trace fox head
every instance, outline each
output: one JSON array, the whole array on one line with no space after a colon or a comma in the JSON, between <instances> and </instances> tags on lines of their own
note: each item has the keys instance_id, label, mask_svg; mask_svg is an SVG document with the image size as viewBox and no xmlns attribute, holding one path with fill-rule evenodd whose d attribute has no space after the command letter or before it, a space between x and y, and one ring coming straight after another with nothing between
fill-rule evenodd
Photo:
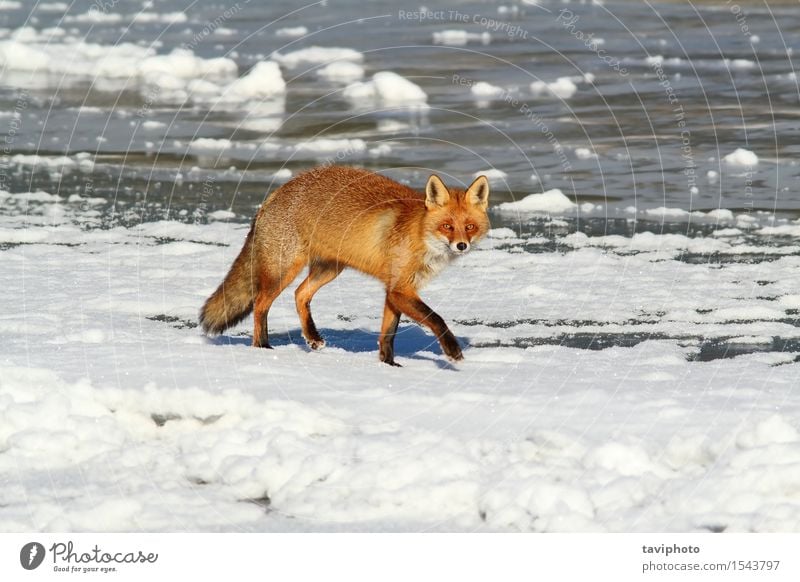
<instances>
[{"instance_id":1,"label":"fox head","mask_svg":"<svg viewBox=\"0 0 800 582\"><path fill-rule=\"evenodd\" d=\"M486 176L478 176L467 190L455 189L448 189L438 176L431 175L426 186L426 232L431 242L440 243L453 254L458 255L468 252L473 244L486 235L490 227L487 213L489 190L489 184Z\"/></svg>"}]
</instances>

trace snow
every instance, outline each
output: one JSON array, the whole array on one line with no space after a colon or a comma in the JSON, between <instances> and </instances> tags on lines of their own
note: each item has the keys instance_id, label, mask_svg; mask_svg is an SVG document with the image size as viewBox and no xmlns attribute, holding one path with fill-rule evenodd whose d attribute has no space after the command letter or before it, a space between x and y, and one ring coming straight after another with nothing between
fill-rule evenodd
<instances>
[{"instance_id":1,"label":"snow","mask_svg":"<svg viewBox=\"0 0 800 582\"><path fill-rule=\"evenodd\" d=\"M269 315L275 350L251 349L249 319L218 338L204 338L195 326L199 306L225 274L250 228L228 210L214 211L209 225L162 220L94 228L83 200L45 192L4 194L0 224L0 293L7 308L0 320L3 342L0 354L0 461L0 527L4 531L709 531L797 531L800 502L795 492L800 462L800 406L793 397L799 365L796 348L769 347L772 337L800 340L796 319L800 260L797 242L780 247L754 233L747 246L770 262L688 262L679 259L680 248L739 256L746 245L710 238L640 233L632 237L575 234L549 239L507 227L499 228L431 283L423 298L444 317L465 346L465 362L449 365L431 335L403 319L397 337L397 370L378 363L375 342L384 303L381 285L348 271L315 296L314 313L329 347L312 354L300 339L291 289L278 300ZM697 357L702 342L727 340L733 345L761 344L763 351L707 361ZM580 349L571 341L580 336L638 336L632 346ZM568 197L550 190L549 197L548 211Z\"/></svg>"},{"instance_id":2,"label":"snow","mask_svg":"<svg viewBox=\"0 0 800 582\"><path fill-rule=\"evenodd\" d=\"M577 90L575 83L569 77L559 77L556 81L548 83L543 81L534 81L530 86L531 91L537 96L546 95L551 95L563 99L567 99L573 96Z\"/></svg>"},{"instance_id":3,"label":"snow","mask_svg":"<svg viewBox=\"0 0 800 582\"><path fill-rule=\"evenodd\" d=\"M355 104L360 105L375 103L383 105L404 105L422 107L426 106L427 95L419 86L405 78L391 71L383 71L374 74L370 81L353 83L344 88L342 95Z\"/></svg>"},{"instance_id":4,"label":"snow","mask_svg":"<svg viewBox=\"0 0 800 582\"><path fill-rule=\"evenodd\" d=\"M732 153L728 154L724 157L724 161L729 165L736 166L753 166L759 163L758 156L752 151L742 148L737 148Z\"/></svg>"}]
</instances>

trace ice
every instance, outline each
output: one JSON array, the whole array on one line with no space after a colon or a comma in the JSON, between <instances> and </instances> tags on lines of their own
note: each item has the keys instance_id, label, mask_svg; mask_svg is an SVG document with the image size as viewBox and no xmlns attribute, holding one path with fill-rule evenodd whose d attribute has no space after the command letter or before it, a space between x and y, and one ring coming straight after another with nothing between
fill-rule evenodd
<instances>
[{"instance_id":1,"label":"ice","mask_svg":"<svg viewBox=\"0 0 800 582\"><path fill-rule=\"evenodd\" d=\"M348 48L325 47L311 46L306 48L284 54L277 52L272 54L271 58L279 64L288 68L296 68L301 66L335 62L342 61L361 63L364 58L363 54L355 50Z\"/></svg>"},{"instance_id":2,"label":"ice","mask_svg":"<svg viewBox=\"0 0 800 582\"><path fill-rule=\"evenodd\" d=\"M295 147L297 151L316 154L334 154L342 152L354 153L366 151L367 146L363 139L350 139L316 138L299 143Z\"/></svg>"},{"instance_id":3,"label":"ice","mask_svg":"<svg viewBox=\"0 0 800 582\"><path fill-rule=\"evenodd\" d=\"M747 69L755 67L756 63L754 61L747 59L723 59L723 62L726 67L729 67L741 69Z\"/></svg>"},{"instance_id":4,"label":"ice","mask_svg":"<svg viewBox=\"0 0 800 582\"><path fill-rule=\"evenodd\" d=\"M98 24L117 23L117 22L126 21L137 23L164 23L168 25L187 22L189 17L183 12L169 12L159 13L143 11L124 15L117 12L107 11L103 11L96 9L91 9L87 12L75 15L67 15L64 19L65 22L86 22Z\"/></svg>"},{"instance_id":5,"label":"ice","mask_svg":"<svg viewBox=\"0 0 800 582\"><path fill-rule=\"evenodd\" d=\"M724 161L729 165L736 166L753 166L758 164L759 160L758 156L752 151L742 148L737 148L732 153L728 154L724 157Z\"/></svg>"},{"instance_id":6,"label":"ice","mask_svg":"<svg viewBox=\"0 0 800 582\"><path fill-rule=\"evenodd\" d=\"M327 80L347 83L361 79L364 75L364 70L362 66L353 62L343 61L339 61L331 63L316 71L317 75Z\"/></svg>"},{"instance_id":7,"label":"ice","mask_svg":"<svg viewBox=\"0 0 800 582\"><path fill-rule=\"evenodd\" d=\"M230 211L226 210L218 210L208 214L208 218L215 220L229 220L235 218L236 214ZM187 250L191 251L191 247Z\"/></svg>"},{"instance_id":8,"label":"ice","mask_svg":"<svg viewBox=\"0 0 800 582\"><path fill-rule=\"evenodd\" d=\"M220 36L234 36L238 34L238 30L221 26L214 29L213 34Z\"/></svg>"},{"instance_id":9,"label":"ice","mask_svg":"<svg viewBox=\"0 0 800 582\"><path fill-rule=\"evenodd\" d=\"M489 168L489 169L482 171L475 172L472 178L476 178L480 176L484 176L493 182L502 182L508 177L507 173L497 168Z\"/></svg>"},{"instance_id":10,"label":"ice","mask_svg":"<svg viewBox=\"0 0 800 582\"><path fill-rule=\"evenodd\" d=\"M393 72L383 71L374 74L370 81L353 83L344 88L342 93L344 97L359 106L372 103L387 105L393 105L426 106L427 95L418 85Z\"/></svg>"},{"instance_id":11,"label":"ice","mask_svg":"<svg viewBox=\"0 0 800 582\"><path fill-rule=\"evenodd\" d=\"M69 4L62 2L48 2L44 3L37 3L37 10L44 12L64 12L69 9Z\"/></svg>"},{"instance_id":12,"label":"ice","mask_svg":"<svg viewBox=\"0 0 800 582\"><path fill-rule=\"evenodd\" d=\"M185 12L166 12L162 13L148 12L136 12L132 17L133 22L142 23L157 22L170 24L183 23L188 21L188 18Z\"/></svg>"},{"instance_id":13,"label":"ice","mask_svg":"<svg viewBox=\"0 0 800 582\"><path fill-rule=\"evenodd\" d=\"M233 145L230 139L198 138L189 143L189 150L198 150L221 151L232 147Z\"/></svg>"},{"instance_id":14,"label":"ice","mask_svg":"<svg viewBox=\"0 0 800 582\"><path fill-rule=\"evenodd\" d=\"M534 95L540 96L548 94L563 99L567 99L573 96L577 90L575 83L569 77L559 77L556 81L548 83L543 81L536 81L530 84L530 88Z\"/></svg>"},{"instance_id":15,"label":"ice","mask_svg":"<svg viewBox=\"0 0 800 582\"><path fill-rule=\"evenodd\" d=\"M264 99L283 94L286 88L279 66L273 62L262 61L256 64L248 73L229 84L222 92L222 99L237 102L255 99Z\"/></svg>"},{"instance_id":16,"label":"ice","mask_svg":"<svg viewBox=\"0 0 800 582\"><path fill-rule=\"evenodd\" d=\"M411 128L410 124L392 119L382 119L377 121L377 131L384 133L397 133L407 131Z\"/></svg>"},{"instance_id":17,"label":"ice","mask_svg":"<svg viewBox=\"0 0 800 582\"><path fill-rule=\"evenodd\" d=\"M110 46L81 42L66 44L55 43L23 42L16 40L0 41L0 62L9 69L29 71L34 74L45 76L55 73L113 80L140 79L142 92L146 92L147 86L156 85L166 90L154 93L157 98L169 100L184 94L190 82L198 78L219 84L225 84L236 77L237 67L234 61L226 58L203 59L187 49L175 49L167 54L157 55L153 49L126 43ZM57 57L67 51L71 56L69 61Z\"/></svg>"},{"instance_id":18,"label":"ice","mask_svg":"<svg viewBox=\"0 0 800 582\"><path fill-rule=\"evenodd\" d=\"M296 27L286 27L276 30L275 35L279 37L292 38L296 38L304 36L308 34L308 28L304 26L298 26Z\"/></svg>"},{"instance_id":19,"label":"ice","mask_svg":"<svg viewBox=\"0 0 800 582\"><path fill-rule=\"evenodd\" d=\"M591 150L587 148L575 148L575 154L577 158L582 160L591 159L595 159L599 156Z\"/></svg>"},{"instance_id":20,"label":"ice","mask_svg":"<svg viewBox=\"0 0 800 582\"><path fill-rule=\"evenodd\" d=\"M287 168L282 168L273 174L273 179L284 181L292 178L293 174L291 170Z\"/></svg>"},{"instance_id":21,"label":"ice","mask_svg":"<svg viewBox=\"0 0 800 582\"><path fill-rule=\"evenodd\" d=\"M0 63L11 69L28 71L48 82L59 79L58 73L124 83L132 79L138 82L140 92L152 101L167 103L182 103L188 100L208 104L215 108L250 102L264 103L267 99L283 98L286 86L278 65L271 61L258 62L246 73L239 78L237 64L229 58L201 58L188 49L176 49L166 54L156 54L155 50L127 43L108 46L79 41L66 44L55 42L43 43L38 32L29 34L22 28L14 39L0 42ZM57 57L68 51L72 57L68 62ZM282 112L282 103L278 103L269 113ZM265 113L264 108L250 107L256 114Z\"/></svg>"},{"instance_id":22,"label":"ice","mask_svg":"<svg viewBox=\"0 0 800 582\"><path fill-rule=\"evenodd\" d=\"M482 44L487 45L491 43L491 35L489 32L473 33L463 30L444 30L433 33L433 43L438 44L456 46L462 46L466 45L470 42L478 42Z\"/></svg>"},{"instance_id":23,"label":"ice","mask_svg":"<svg viewBox=\"0 0 800 582\"><path fill-rule=\"evenodd\" d=\"M502 95L504 91L504 88L492 85L486 82L480 81L473 85L470 90L475 97L488 98L498 97Z\"/></svg>"},{"instance_id":24,"label":"ice","mask_svg":"<svg viewBox=\"0 0 800 582\"><path fill-rule=\"evenodd\" d=\"M105 12L98 10L89 10L88 12L75 15L68 15L64 17L64 22L79 22L102 23L112 23L121 22L123 18L122 14L111 12Z\"/></svg>"},{"instance_id":25,"label":"ice","mask_svg":"<svg viewBox=\"0 0 800 582\"><path fill-rule=\"evenodd\" d=\"M502 203L495 207L498 211L505 212L523 212L538 213L561 214L573 212L577 205L569 199L560 189L552 189L539 194L532 194L518 201Z\"/></svg>"}]
</instances>

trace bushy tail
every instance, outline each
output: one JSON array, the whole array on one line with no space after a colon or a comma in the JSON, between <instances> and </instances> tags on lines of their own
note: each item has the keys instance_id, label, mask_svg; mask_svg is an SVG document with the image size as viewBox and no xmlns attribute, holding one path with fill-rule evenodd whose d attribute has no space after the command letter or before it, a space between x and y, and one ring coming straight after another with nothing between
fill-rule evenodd
<instances>
[{"instance_id":1,"label":"bushy tail","mask_svg":"<svg viewBox=\"0 0 800 582\"><path fill-rule=\"evenodd\" d=\"M225 278L215 292L207 299L200 312L200 324L206 333L217 334L238 323L246 317L252 311L256 290L256 259L253 242L255 226L254 220L243 247Z\"/></svg>"}]
</instances>

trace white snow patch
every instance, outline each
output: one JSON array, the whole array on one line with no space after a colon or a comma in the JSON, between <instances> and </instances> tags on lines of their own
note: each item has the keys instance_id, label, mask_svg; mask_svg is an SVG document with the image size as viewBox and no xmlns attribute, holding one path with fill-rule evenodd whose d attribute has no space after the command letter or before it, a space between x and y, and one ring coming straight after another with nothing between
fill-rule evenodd
<instances>
[{"instance_id":1,"label":"white snow patch","mask_svg":"<svg viewBox=\"0 0 800 582\"><path fill-rule=\"evenodd\" d=\"M344 88L342 95L355 104L361 105L365 103L376 102L386 105L426 106L427 95L419 86L405 78L393 72L383 71L374 74L370 81L353 83Z\"/></svg>"},{"instance_id":2,"label":"white snow patch","mask_svg":"<svg viewBox=\"0 0 800 582\"><path fill-rule=\"evenodd\" d=\"M724 157L724 161L729 165L740 166L753 166L759 163L759 157L752 151L742 148L738 148Z\"/></svg>"},{"instance_id":3,"label":"white snow patch","mask_svg":"<svg viewBox=\"0 0 800 582\"><path fill-rule=\"evenodd\" d=\"M228 139L198 138L189 143L189 150L218 151L225 150L232 147L233 145L232 141Z\"/></svg>"},{"instance_id":4,"label":"white snow patch","mask_svg":"<svg viewBox=\"0 0 800 582\"><path fill-rule=\"evenodd\" d=\"M218 210L209 213L208 216L210 219L217 220L229 220L235 218L236 214L234 212L226 210Z\"/></svg>"},{"instance_id":5,"label":"white snow patch","mask_svg":"<svg viewBox=\"0 0 800 582\"><path fill-rule=\"evenodd\" d=\"M363 54L353 49L347 48L312 46L284 54L276 52L271 55L271 59L288 68L294 68L305 65L327 63L338 61L346 61L360 63L364 60Z\"/></svg>"},{"instance_id":6,"label":"white snow patch","mask_svg":"<svg viewBox=\"0 0 800 582\"><path fill-rule=\"evenodd\" d=\"M552 189L539 194L531 194L520 200L512 202L501 203L495 207L498 211L519 212L544 213L561 214L574 211L577 206L559 189Z\"/></svg>"},{"instance_id":7,"label":"white snow patch","mask_svg":"<svg viewBox=\"0 0 800 582\"><path fill-rule=\"evenodd\" d=\"M356 63L345 61L338 61L329 64L322 68L317 70L316 73L318 76L330 81L345 82L352 82L363 78L364 74L364 68L360 65Z\"/></svg>"},{"instance_id":8,"label":"white snow patch","mask_svg":"<svg viewBox=\"0 0 800 582\"><path fill-rule=\"evenodd\" d=\"M304 26L298 26L296 27L286 27L276 30L275 35L279 37L292 38L296 38L304 36L308 34L308 28Z\"/></svg>"},{"instance_id":9,"label":"white snow patch","mask_svg":"<svg viewBox=\"0 0 800 582\"><path fill-rule=\"evenodd\" d=\"M316 138L298 144L294 147L297 151L316 154L330 154L342 152L355 153L366 151L367 147L366 142L361 139L354 139Z\"/></svg>"},{"instance_id":10,"label":"white snow patch","mask_svg":"<svg viewBox=\"0 0 800 582\"><path fill-rule=\"evenodd\" d=\"M282 168L274 173L272 177L274 179L283 181L288 180L292 178L293 174L291 170L287 168Z\"/></svg>"},{"instance_id":11,"label":"white snow patch","mask_svg":"<svg viewBox=\"0 0 800 582\"><path fill-rule=\"evenodd\" d=\"M464 30L445 30L433 32L433 43L454 46L464 46L471 42L478 42L485 45L490 44L492 38L490 32L474 33Z\"/></svg>"},{"instance_id":12,"label":"white snow patch","mask_svg":"<svg viewBox=\"0 0 800 582\"><path fill-rule=\"evenodd\" d=\"M567 99L573 96L577 90L575 83L569 77L559 77L556 81L548 83L543 81L536 81L530 84L531 91L537 96L546 95L551 95L563 99Z\"/></svg>"},{"instance_id":13,"label":"white snow patch","mask_svg":"<svg viewBox=\"0 0 800 582\"><path fill-rule=\"evenodd\" d=\"M599 156L596 153L587 148L577 148L574 150L577 158L582 160L591 159L595 159Z\"/></svg>"},{"instance_id":14,"label":"white snow patch","mask_svg":"<svg viewBox=\"0 0 800 582\"><path fill-rule=\"evenodd\" d=\"M508 177L507 173L497 168L489 168L489 169L482 171L475 172L472 178L476 178L480 176L484 176L488 179L493 182L499 182L503 181Z\"/></svg>"},{"instance_id":15,"label":"white snow patch","mask_svg":"<svg viewBox=\"0 0 800 582\"><path fill-rule=\"evenodd\" d=\"M246 75L235 80L226 87L221 95L222 99L237 101L245 101L253 99L264 99L283 94L286 88L279 66L273 62L263 61L257 63Z\"/></svg>"}]
</instances>

